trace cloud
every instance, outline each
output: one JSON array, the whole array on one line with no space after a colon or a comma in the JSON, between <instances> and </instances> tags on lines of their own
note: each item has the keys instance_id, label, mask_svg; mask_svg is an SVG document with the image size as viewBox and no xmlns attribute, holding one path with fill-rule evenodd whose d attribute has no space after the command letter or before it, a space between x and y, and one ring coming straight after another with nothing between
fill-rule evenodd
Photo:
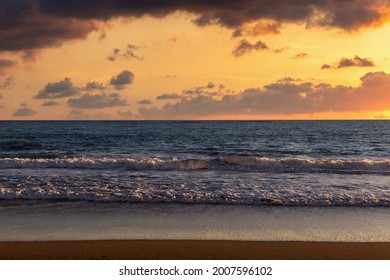
<instances>
[{"instance_id":1,"label":"cloud","mask_svg":"<svg viewBox=\"0 0 390 280\"><path fill-rule=\"evenodd\" d=\"M301 52L303 53L298 53L293 56L294 59L301 59L306 58L310 55L307 53L305 53Z\"/></svg>"},{"instance_id":2,"label":"cloud","mask_svg":"<svg viewBox=\"0 0 390 280\"><path fill-rule=\"evenodd\" d=\"M134 78L134 74L131 72L127 70L125 70L123 71L117 75L111 78L110 83L110 85L114 85L117 90L121 90L125 88L125 85L131 84L132 83Z\"/></svg>"},{"instance_id":3,"label":"cloud","mask_svg":"<svg viewBox=\"0 0 390 280\"><path fill-rule=\"evenodd\" d=\"M24 63L32 63L36 61L37 59L41 54L42 53L38 50L27 50L23 52L22 57L21 57Z\"/></svg>"},{"instance_id":4,"label":"cloud","mask_svg":"<svg viewBox=\"0 0 390 280\"><path fill-rule=\"evenodd\" d=\"M245 23L238 29L236 29L233 33L233 37L246 36L254 37L259 35L280 34L280 29L282 25L281 23L274 20L257 20L259 21Z\"/></svg>"},{"instance_id":5,"label":"cloud","mask_svg":"<svg viewBox=\"0 0 390 280\"><path fill-rule=\"evenodd\" d=\"M52 83L48 83L38 94L33 97L36 99L56 99L75 96L79 94L80 93L78 89L74 87L70 78L65 78L64 80L57 82Z\"/></svg>"},{"instance_id":6,"label":"cloud","mask_svg":"<svg viewBox=\"0 0 390 280\"><path fill-rule=\"evenodd\" d=\"M321 68L322 69L338 69L348 67L371 67L376 66L371 58L361 58L358 56L353 57L355 58L342 58L336 63L332 66L328 64L324 64Z\"/></svg>"},{"instance_id":7,"label":"cloud","mask_svg":"<svg viewBox=\"0 0 390 280\"><path fill-rule=\"evenodd\" d=\"M130 111L118 111L116 112L120 119L132 119L134 118L134 114Z\"/></svg>"},{"instance_id":8,"label":"cloud","mask_svg":"<svg viewBox=\"0 0 390 280\"><path fill-rule=\"evenodd\" d=\"M68 100L68 105L71 107L81 109L96 109L128 105L126 100L122 99L118 93L104 94L106 93L94 94L87 93L78 98L72 99L72 98Z\"/></svg>"},{"instance_id":9,"label":"cloud","mask_svg":"<svg viewBox=\"0 0 390 280\"><path fill-rule=\"evenodd\" d=\"M14 78L11 76L10 76L6 78L4 82L0 83L0 90L4 90L11 89L14 85Z\"/></svg>"},{"instance_id":10,"label":"cloud","mask_svg":"<svg viewBox=\"0 0 390 280\"><path fill-rule=\"evenodd\" d=\"M21 108L17 110L13 113L13 116L20 117L26 117L35 115L36 113L35 111L29 108L25 107Z\"/></svg>"},{"instance_id":11,"label":"cloud","mask_svg":"<svg viewBox=\"0 0 390 280\"><path fill-rule=\"evenodd\" d=\"M145 100L141 100L137 102L137 104L144 105L149 105L154 103L152 101L148 99L143 99Z\"/></svg>"},{"instance_id":12,"label":"cloud","mask_svg":"<svg viewBox=\"0 0 390 280\"><path fill-rule=\"evenodd\" d=\"M221 83L218 87L219 88L215 90L216 86L213 82L208 82L207 85L203 86L196 86L189 89L182 90L182 92L180 93L187 95L199 95L203 94L210 95L218 95L218 93L224 89L224 87ZM164 98L167 99L177 99L172 97L176 97L176 95L175 94L171 94L163 97L170 97L172 98Z\"/></svg>"},{"instance_id":13,"label":"cloud","mask_svg":"<svg viewBox=\"0 0 390 280\"><path fill-rule=\"evenodd\" d=\"M43 103L42 102L41 106L46 107L50 107L59 105L59 103L57 102L51 101L47 101Z\"/></svg>"},{"instance_id":14,"label":"cloud","mask_svg":"<svg viewBox=\"0 0 390 280\"><path fill-rule=\"evenodd\" d=\"M79 39L84 39L93 31L97 31L100 27L99 21L93 19L87 20L83 20L72 17L59 17L43 13L39 8L39 1L29 0L3 0L0 5L0 51L24 51L37 50L50 47L58 47L64 42Z\"/></svg>"},{"instance_id":15,"label":"cloud","mask_svg":"<svg viewBox=\"0 0 390 280\"><path fill-rule=\"evenodd\" d=\"M232 52L233 56L237 58L242 56L253 51L257 51L264 50L268 49L267 45L260 41L260 40L253 44L246 40L247 39L242 39L235 47Z\"/></svg>"},{"instance_id":16,"label":"cloud","mask_svg":"<svg viewBox=\"0 0 390 280\"><path fill-rule=\"evenodd\" d=\"M334 86L321 83L317 84L290 79L283 79L260 88L249 88L237 94L227 94L220 98L216 99L208 95L199 95L192 97L184 97L175 103L167 103L161 108L154 107L148 108L139 108L139 114L146 119L161 119L194 118L208 116L239 115L269 115L308 114L330 112L367 112L384 111L390 109L390 75L383 72L369 72L361 78L361 85L357 87L352 87L340 85Z\"/></svg>"},{"instance_id":17,"label":"cloud","mask_svg":"<svg viewBox=\"0 0 390 280\"><path fill-rule=\"evenodd\" d=\"M16 65L15 61L7 59L0 59L0 75L5 75L7 70L14 67Z\"/></svg>"},{"instance_id":18,"label":"cloud","mask_svg":"<svg viewBox=\"0 0 390 280\"><path fill-rule=\"evenodd\" d=\"M156 97L157 100L161 100L174 99L179 99L180 97L181 96L175 93L170 93L172 94L165 93L167 94L163 94Z\"/></svg>"},{"instance_id":19,"label":"cloud","mask_svg":"<svg viewBox=\"0 0 390 280\"><path fill-rule=\"evenodd\" d=\"M145 59L141 56L136 55L134 52L134 50L138 49L138 47L134 45L130 44L129 43L124 51L122 51L117 48L113 49L113 50L107 59L110 61L114 61L122 59L127 59L127 60L132 58L137 60L141 60Z\"/></svg>"},{"instance_id":20,"label":"cloud","mask_svg":"<svg viewBox=\"0 0 390 280\"><path fill-rule=\"evenodd\" d=\"M83 89L86 91L87 91L104 90L105 88L103 84L104 83L92 82L88 82L85 88Z\"/></svg>"},{"instance_id":21,"label":"cloud","mask_svg":"<svg viewBox=\"0 0 390 280\"><path fill-rule=\"evenodd\" d=\"M68 119L75 120L88 120L91 118L90 113L77 110L73 110L68 113Z\"/></svg>"},{"instance_id":22,"label":"cloud","mask_svg":"<svg viewBox=\"0 0 390 280\"><path fill-rule=\"evenodd\" d=\"M178 11L183 11L195 14L194 23L200 26L215 24L236 30L241 28L245 32L245 26L252 23L268 21L274 22L275 27L271 25L267 28L276 30L279 23L302 23L308 26L333 27L348 30L353 30L366 26L372 26L376 23L381 23L388 15L389 0L352 0L348 1L334 0L321 1L315 0L286 0L280 5L270 0L256 0L230 1L210 0L206 1L192 0L184 1L178 0L152 1L111 1L103 0L87 1L65 0L2 0L0 4L0 51L15 51L34 50L59 46L64 42L86 38L89 33L99 30L103 24L111 19L120 17L135 18L147 15L160 18ZM257 28L251 28L249 33L258 33ZM265 30L262 24L260 30Z\"/></svg>"}]
</instances>

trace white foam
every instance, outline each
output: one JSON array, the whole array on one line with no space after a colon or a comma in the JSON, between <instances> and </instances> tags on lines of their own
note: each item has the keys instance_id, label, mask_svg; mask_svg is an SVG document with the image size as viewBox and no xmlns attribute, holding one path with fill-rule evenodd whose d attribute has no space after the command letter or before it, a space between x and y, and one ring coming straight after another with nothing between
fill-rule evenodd
<instances>
[{"instance_id":1,"label":"white foam","mask_svg":"<svg viewBox=\"0 0 390 280\"><path fill-rule=\"evenodd\" d=\"M222 157L204 159L196 158L170 158L168 159L155 157L147 158L99 158L85 157L63 158L6 158L0 159L0 169L25 168L61 168L84 169L117 169L140 170L201 170L205 169L214 170L225 170L292 173L297 172L330 173L362 174L366 173L371 174L390 174L390 160L382 159L358 159L354 160L340 159L309 159L287 158L248 157L236 156L226 156Z\"/></svg>"}]
</instances>

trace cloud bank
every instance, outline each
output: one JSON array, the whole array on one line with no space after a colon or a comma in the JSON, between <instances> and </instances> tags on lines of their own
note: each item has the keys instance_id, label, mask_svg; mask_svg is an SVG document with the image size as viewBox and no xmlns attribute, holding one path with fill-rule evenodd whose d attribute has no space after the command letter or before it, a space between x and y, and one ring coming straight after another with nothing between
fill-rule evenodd
<instances>
[{"instance_id":1,"label":"cloud bank","mask_svg":"<svg viewBox=\"0 0 390 280\"><path fill-rule=\"evenodd\" d=\"M390 75L383 72L369 72L361 78L361 85L357 87L349 87L341 85L333 86L321 83L317 84L291 79L283 79L271 84L267 85L262 88L251 88L234 95L230 94L226 94L221 98L217 99L212 96L208 95L184 96L175 103L167 103L160 109L155 107L138 109L140 116L146 119L171 119L225 115L269 115L308 114L330 112L370 112L388 110L390 109Z\"/></svg>"},{"instance_id":2,"label":"cloud bank","mask_svg":"<svg viewBox=\"0 0 390 280\"><path fill-rule=\"evenodd\" d=\"M115 93L108 94L104 93L94 94L87 93L78 98L72 98L68 100L68 105L71 107L81 109L96 109L113 107L120 106L124 106L128 105L126 100L122 99L119 94Z\"/></svg>"}]
</instances>

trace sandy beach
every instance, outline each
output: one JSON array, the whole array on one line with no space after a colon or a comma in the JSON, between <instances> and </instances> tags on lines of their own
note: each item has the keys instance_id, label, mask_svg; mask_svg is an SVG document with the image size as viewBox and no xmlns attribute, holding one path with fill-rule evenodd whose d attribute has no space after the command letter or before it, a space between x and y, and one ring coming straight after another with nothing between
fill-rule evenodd
<instances>
[{"instance_id":1,"label":"sandy beach","mask_svg":"<svg viewBox=\"0 0 390 280\"><path fill-rule=\"evenodd\" d=\"M11 259L42 260L58 259L62 260L69 259L136 259L140 260L155 259L199 259L203 260L212 259L258 259L281 260L313 260L317 259L348 260L390 260L390 243L376 242L361 243L357 242L285 242L219 241L191 240L100 240L98 241L58 241L36 242L0 242L0 259L7 260Z\"/></svg>"}]
</instances>

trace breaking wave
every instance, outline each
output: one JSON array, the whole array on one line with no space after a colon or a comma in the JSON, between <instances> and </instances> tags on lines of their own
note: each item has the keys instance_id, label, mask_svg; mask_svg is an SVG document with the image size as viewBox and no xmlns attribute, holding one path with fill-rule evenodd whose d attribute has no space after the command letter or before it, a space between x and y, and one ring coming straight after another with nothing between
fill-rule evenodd
<instances>
[{"instance_id":1,"label":"breaking wave","mask_svg":"<svg viewBox=\"0 0 390 280\"><path fill-rule=\"evenodd\" d=\"M355 160L337 159L311 159L289 158L246 157L238 156L224 156L213 158L204 159L198 158L129 158L100 158L84 157L62 158L4 158L0 159L0 169L20 169L29 168L33 169L44 168L92 169L119 169L143 171L148 170L173 171L193 171L202 170L225 171L230 170L234 171L290 173L330 173L353 174L381 174L385 175L390 174L390 160L378 159L359 159Z\"/></svg>"}]
</instances>

